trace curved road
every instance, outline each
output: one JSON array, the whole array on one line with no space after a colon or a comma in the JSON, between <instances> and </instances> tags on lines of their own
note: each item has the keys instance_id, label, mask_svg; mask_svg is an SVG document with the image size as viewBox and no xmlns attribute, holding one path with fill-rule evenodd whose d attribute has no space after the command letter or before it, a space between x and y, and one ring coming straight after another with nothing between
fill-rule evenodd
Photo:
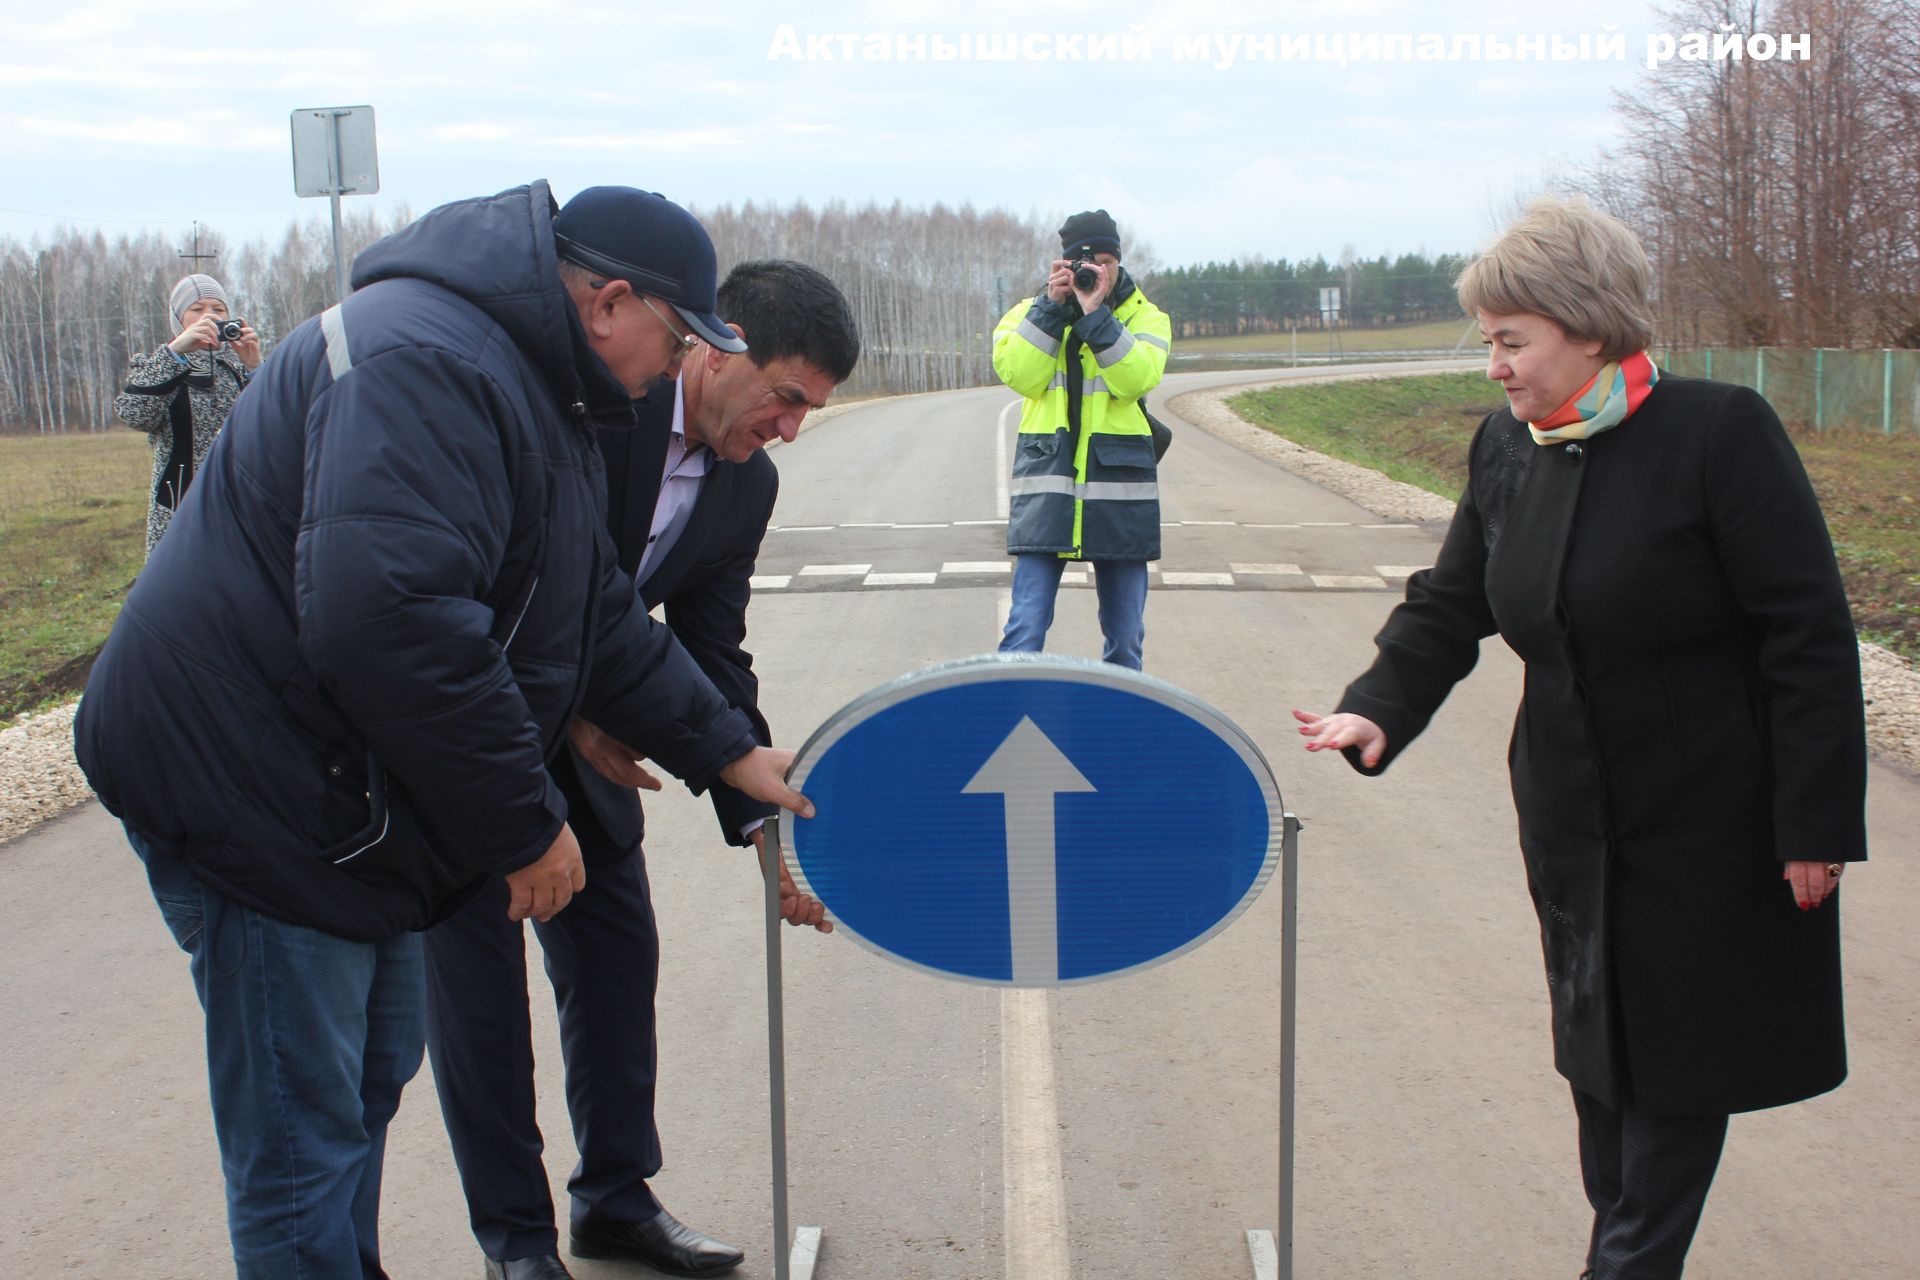
<instances>
[{"instance_id":1,"label":"curved road","mask_svg":"<svg viewBox=\"0 0 1920 1280\"><path fill-rule=\"evenodd\" d=\"M1586 1231L1566 1088L1552 1072L1535 925L1522 881L1502 760L1519 665L1496 644L1415 750L1381 781L1298 751L1287 709L1326 706L1359 668L1406 572L1431 561L1435 530L1395 525L1181 423L1163 470L1167 548L1148 603L1147 669L1225 710L1263 746L1306 829L1302 840L1297 1275L1570 1278L1580 1269ZM1272 888L1228 932L1181 959L1121 981L1036 995L955 986L884 962L843 938L786 933L795 1221L825 1226L821 1280L1114 1280L1252 1276L1243 1231L1275 1224L1278 891ZM0 850L15 906L0 992L0 1100L5 1116L0 1275L195 1277L225 1274L223 1207L191 984L113 822L92 805ZM875 402L822 422L776 454L784 485L749 622L771 723L791 745L857 693L921 665L993 649L1006 606L1003 461L1013 424L1005 390L984 389ZM1736 1120L1689 1275L1791 1280L1909 1276L1920 1251L1920 1055L1913 1010L1920 983L1920 884L1904 854L1920 826L1920 783L1876 765L1870 798L1877 859L1849 876L1846 909L1854 1079L1827 1099ZM747 859L716 841L710 807L680 791L649 801L649 857L663 937L660 1118L668 1162L657 1190L684 1219L751 1250L741 1276L771 1276L758 882ZM411 1088L391 1138L383 1229L389 1271L401 1280L480 1272L425 1071ZM558 1204L571 1162L549 1000L538 990L541 1092ZM1065 589L1053 640L1057 651L1098 654L1092 591ZM1173 376L1160 394L1288 374L1248 371ZM604 1263L577 1263L581 1280L643 1273ZM1154 912L1152 886L1138 885L1130 910Z\"/></svg>"}]
</instances>

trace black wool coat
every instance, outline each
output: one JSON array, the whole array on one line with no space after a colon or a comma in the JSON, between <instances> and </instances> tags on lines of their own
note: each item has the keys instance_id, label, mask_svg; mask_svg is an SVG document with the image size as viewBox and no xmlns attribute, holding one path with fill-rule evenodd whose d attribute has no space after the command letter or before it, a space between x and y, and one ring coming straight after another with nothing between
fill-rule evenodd
<instances>
[{"instance_id":1,"label":"black wool coat","mask_svg":"<svg viewBox=\"0 0 1920 1280\"><path fill-rule=\"evenodd\" d=\"M1379 772L1422 731L1453 685L1473 668L1482 637L1498 632L1527 665L1508 758L1522 849L1545 952L1557 1068L1580 1091L1656 1115L1709 1115L1778 1106L1835 1088L1845 1076L1837 894L1816 910L1801 912L1780 872L1784 860L1864 860L1865 733L1856 641L1826 526L1798 456L1770 406L1748 388L1665 375L1630 419L1586 441L1538 445L1505 408L1484 420L1471 447L1470 480L1433 568L1416 575L1376 641L1380 655L1338 705L1378 722L1388 737Z\"/></svg>"}]
</instances>

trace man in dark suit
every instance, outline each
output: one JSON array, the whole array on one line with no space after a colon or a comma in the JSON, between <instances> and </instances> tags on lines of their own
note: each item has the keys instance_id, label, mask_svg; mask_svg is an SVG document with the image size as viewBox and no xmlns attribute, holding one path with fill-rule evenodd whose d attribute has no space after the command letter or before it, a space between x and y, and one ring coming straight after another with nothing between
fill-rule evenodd
<instances>
[{"instance_id":1,"label":"man in dark suit","mask_svg":"<svg viewBox=\"0 0 1920 1280\"><path fill-rule=\"evenodd\" d=\"M702 343L691 347L678 383L663 379L638 406L639 429L600 436L607 464L609 533L647 608L664 605L665 621L728 702L749 716L762 743L771 742L745 643L749 581L777 494L778 472L761 448L774 439L793 440L808 410L822 406L858 359L858 338L847 300L825 276L799 263L769 260L737 266L719 290L719 313L748 344L743 355ZM659 949L641 845L644 820L635 787L659 788L626 748L585 721L575 721L568 746L550 765L587 864L588 882L566 912L536 926L559 1011L568 1106L580 1157L571 1177L571 1252L580 1257L636 1259L674 1276L711 1276L737 1267L744 1254L675 1220L647 1186L662 1162L654 1112L655 1050L653 1003ZM562 1280L570 1275L561 1259L535 1111L523 933L493 886L426 936L430 1061L488 1280ZM714 805L727 843L761 849L760 824L774 809L717 785ZM829 930L819 903L795 891L782 868L782 916Z\"/></svg>"}]
</instances>

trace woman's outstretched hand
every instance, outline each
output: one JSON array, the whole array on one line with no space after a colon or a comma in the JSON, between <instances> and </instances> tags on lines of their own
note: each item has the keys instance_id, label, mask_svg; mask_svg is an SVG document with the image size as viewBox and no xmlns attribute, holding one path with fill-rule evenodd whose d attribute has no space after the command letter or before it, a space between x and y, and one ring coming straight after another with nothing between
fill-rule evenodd
<instances>
[{"instance_id":1,"label":"woman's outstretched hand","mask_svg":"<svg viewBox=\"0 0 1920 1280\"><path fill-rule=\"evenodd\" d=\"M1299 732L1310 740L1306 744L1307 751L1336 750L1351 747L1359 749L1362 763L1369 768L1376 766L1387 748L1387 738L1380 726L1365 717L1351 713L1337 713L1331 716L1323 716L1294 709L1291 713L1301 725Z\"/></svg>"}]
</instances>

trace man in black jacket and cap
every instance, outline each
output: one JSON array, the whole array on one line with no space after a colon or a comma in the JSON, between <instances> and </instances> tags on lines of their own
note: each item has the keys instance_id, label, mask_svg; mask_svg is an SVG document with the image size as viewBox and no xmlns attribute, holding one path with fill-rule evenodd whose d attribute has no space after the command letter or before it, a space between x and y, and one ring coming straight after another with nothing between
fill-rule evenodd
<instances>
[{"instance_id":1,"label":"man in black jacket and cap","mask_svg":"<svg viewBox=\"0 0 1920 1280\"><path fill-rule=\"evenodd\" d=\"M504 876L510 917L551 919L586 882L580 852L546 763L581 715L701 790L718 781L804 813L807 802L782 782L791 754L764 748L673 638L638 603L603 532L604 484L591 430L633 424L631 401L701 339L738 345L716 316L713 246L694 218L657 195L619 186L589 189L558 212L544 181L442 207L359 256L352 297L291 333L249 386L128 600L92 673L75 729L78 758L105 805L124 821L167 923L186 952L204 1011L214 1116L227 1178L230 1235L240 1280L379 1276L377 1210L386 1128L421 1058L424 1024L420 931L449 913L491 876Z\"/></svg>"},{"instance_id":2,"label":"man in black jacket and cap","mask_svg":"<svg viewBox=\"0 0 1920 1280\"><path fill-rule=\"evenodd\" d=\"M663 609L667 625L731 704L751 717L761 742L773 740L757 708L758 683L745 645L751 574L777 497L779 476L763 445L794 438L809 411L824 405L859 357L857 326L844 296L823 273L795 261L753 261L736 265L718 291L718 312L747 346L745 354L701 342L676 381L661 381L638 407L639 429L601 432L609 492L608 526L623 570L634 575L644 607ZM571 1251L579 1257L636 1259L670 1275L705 1277L729 1272L745 1254L675 1219L650 1186L664 1159L655 1120L656 1044L653 1002L660 958L637 793L606 778L594 762L612 745L594 725L576 720L570 744L551 762L589 867L589 884L565 914L535 926L558 1011L568 1107L578 1159L569 1179ZM525 929L502 911L506 887L496 878L469 904L427 934L429 1040L435 1083L488 1280L565 1280L536 1107ZM773 807L720 784L711 791L724 840L761 846L760 826ZM795 891L782 899L788 921L830 930L819 903Z\"/></svg>"}]
</instances>

